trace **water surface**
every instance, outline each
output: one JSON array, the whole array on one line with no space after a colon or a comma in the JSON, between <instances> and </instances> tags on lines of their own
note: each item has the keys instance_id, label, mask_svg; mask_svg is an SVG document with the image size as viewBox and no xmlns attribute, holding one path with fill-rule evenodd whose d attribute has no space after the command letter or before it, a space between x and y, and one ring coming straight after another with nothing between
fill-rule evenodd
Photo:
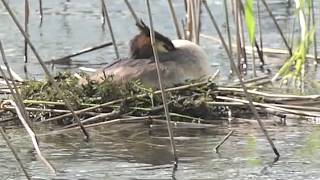
<instances>
[{"instance_id":1,"label":"water surface","mask_svg":"<svg viewBox=\"0 0 320 180\"><path fill-rule=\"evenodd\" d=\"M320 138L319 127L302 119L288 120L286 125L280 124L278 117L270 116L265 118L268 129L281 155L280 160L271 166L274 155L266 140L255 122L242 120L229 122L222 120L216 120L214 127L206 128L176 126L175 133L179 162L178 170L173 171L171 150L165 125L149 126L142 123L106 126L90 129L91 138L90 142L85 142L78 131L59 135L43 136L39 139L42 151L58 171L57 176L52 176L38 159L24 130L19 128L13 128L7 130L28 172L32 174L33 179L204 179L317 179L320 175L318 168L320 163L319 158ZM107 27L102 28L100 14L100 0L92 1L80 0L74 1L57 0L53 1L44 1L44 18L43 23L40 27L38 1L31 1L30 34L31 39L43 59L48 60L70 54L84 48L94 46L111 40ZM0 7L0 38L4 45L11 67L24 78L44 78L43 72L31 52L29 62L26 66L28 72L24 73L23 52L23 39L1 4ZM121 57L126 57L128 53L128 42L137 32L132 18L123 1L109 1L108 7ZM51 71L55 72L67 69L77 71L79 66L96 67L112 62L115 58L113 47L109 47L101 50L74 58L70 65L58 65ZM156 29L174 40L175 32L166 1L152 1L152 8ZM223 49L218 43L202 38L201 45L209 55L213 65L213 70L220 69L222 73L221 79L226 78L229 70L229 64ZM1 179L24 179L9 150L0 138L0 171ZM284 47L267 13L264 9L262 14L265 46L270 47ZM282 28L290 26L287 18L291 16L293 12L284 1L268 1ZM209 5L222 28L224 24L222 0L210 0ZM133 6L139 16L148 22L144 0L134 0ZM205 34L216 36L207 14L203 12L203 20L202 29ZM23 20L23 2L16 0L10 0L10 4L21 21ZM221 148L219 155L212 150L232 128L235 132ZM184 18L184 8L183 1L174 1L179 19ZM43 133L49 130L48 128L38 128L37 133ZM271 59L267 59L268 67L272 63ZM283 29L289 32L290 28Z\"/></svg>"}]
</instances>

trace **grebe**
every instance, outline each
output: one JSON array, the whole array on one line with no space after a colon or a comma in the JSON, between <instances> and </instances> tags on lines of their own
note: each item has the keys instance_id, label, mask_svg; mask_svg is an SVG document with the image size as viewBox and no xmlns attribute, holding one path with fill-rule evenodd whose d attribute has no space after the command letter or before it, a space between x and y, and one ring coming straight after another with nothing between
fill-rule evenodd
<instances>
[{"instance_id":1,"label":"grebe","mask_svg":"<svg viewBox=\"0 0 320 180\"><path fill-rule=\"evenodd\" d=\"M156 41L155 44L159 56L160 68L163 81L165 87L171 87L178 84L183 84L187 80L193 80L205 78L209 76L209 63L207 55L201 47L187 40L172 40L155 31L155 37ZM158 88L158 80L150 36L150 29L141 21L136 24L140 31L140 34L136 35L130 42L130 58L122 59L118 60L98 71L89 77L87 78L80 79L79 84L87 84L88 80L100 83L104 81L108 76L113 75L113 80L117 82L126 82L130 80L139 80L148 87Z\"/></svg>"}]
</instances>

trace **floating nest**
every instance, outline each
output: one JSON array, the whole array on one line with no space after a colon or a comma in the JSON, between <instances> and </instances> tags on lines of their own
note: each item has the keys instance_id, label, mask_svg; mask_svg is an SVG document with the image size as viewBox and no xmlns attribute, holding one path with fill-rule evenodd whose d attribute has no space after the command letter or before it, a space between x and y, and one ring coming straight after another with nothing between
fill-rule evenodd
<instances>
[{"instance_id":1,"label":"floating nest","mask_svg":"<svg viewBox=\"0 0 320 180\"><path fill-rule=\"evenodd\" d=\"M64 72L57 75L55 79L64 96L71 104L75 111L90 107L100 107L85 113L80 114L82 119L90 118L97 113L111 113L114 115L107 118L111 119L121 116L129 116L140 117L147 116L164 115L162 100L160 91L144 86L140 81L131 81L124 83L120 83L113 81L112 75L105 79L103 83L96 83L92 81L85 85L79 85L79 79L70 72ZM166 92L169 110L172 115L172 119L176 121L191 121L210 120L228 116L228 109L224 106L211 105L206 102L214 102L216 96L219 92L215 83L210 80L205 82L188 82L187 84L168 89ZM20 86L21 94L25 104L29 108L38 109L38 111L29 111L29 115L34 119L39 121L61 115L61 112L47 110L68 110L58 93L52 86L52 83L47 80L38 81L34 80L27 80ZM58 122L65 124L74 123L71 117ZM109 102L109 105L101 106L101 105ZM245 109L238 109L242 111ZM82 76L86 76L84 73Z\"/></svg>"}]
</instances>

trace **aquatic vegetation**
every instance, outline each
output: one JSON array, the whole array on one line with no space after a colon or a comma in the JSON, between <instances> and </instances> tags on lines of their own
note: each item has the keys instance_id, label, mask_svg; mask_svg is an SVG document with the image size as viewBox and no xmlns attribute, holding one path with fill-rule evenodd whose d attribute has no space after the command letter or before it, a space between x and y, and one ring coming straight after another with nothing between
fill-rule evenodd
<instances>
[{"instance_id":1,"label":"aquatic vegetation","mask_svg":"<svg viewBox=\"0 0 320 180\"><path fill-rule=\"evenodd\" d=\"M122 83L114 82L112 76L110 76L101 83L97 83L92 81L85 85L78 85L78 79L73 74L69 72L59 73L55 78L56 81L60 89L64 92L64 96L70 101L75 109L79 109L90 106L94 106L108 102L119 100L119 103L116 103L111 106L101 109L98 111L109 112L114 110L121 111L121 114L127 113L131 113L137 116L142 116L158 114L162 114L162 102L160 92L147 87L138 81L130 81L126 83ZM185 88L170 88L167 93L170 112L179 114L184 116L176 116L176 120L178 119L183 120L185 116L196 118L212 119L214 117L222 115L226 115L226 109L216 106L211 106L205 103L215 101L215 96L217 93L215 83L208 81L203 83L191 82L188 83ZM48 108L48 103L50 108L66 109L61 98L51 86L48 80L39 81L31 80L25 82L21 87L21 93L25 103L30 105L28 107Z\"/></svg>"}]
</instances>

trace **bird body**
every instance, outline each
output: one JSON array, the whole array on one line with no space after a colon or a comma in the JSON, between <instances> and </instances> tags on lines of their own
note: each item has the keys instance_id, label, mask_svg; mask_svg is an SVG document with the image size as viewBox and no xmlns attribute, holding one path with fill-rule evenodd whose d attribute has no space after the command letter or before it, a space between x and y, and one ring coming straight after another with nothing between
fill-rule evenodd
<instances>
[{"instance_id":1,"label":"bird body","mask_svg":"<svg viewBox=\"0 0 320 180\"><path fill-rule=\"evenodd\" d=\"M155 32L156 44L155 44L159 54L160 69L165 88L166 87L171 87L175 85L184 83L187 80L194 80L208 77L210 72L209 69L209 63L207 55L201 47L196 44L186 40L171 40L157 32ZM158 79L156 71L156 65L154 59L149 33L149 29L141 20L141 24L137 25L141 32L139 35L135 36L131 42L130 51L130 57L128 58L118 60L111 64L101 69L88 78L84 78L80 80L80 84L86 84L88 80L99 83L103 82L106 78L112 75L114 81L119 82L126 82L132 80L139 80L148 87L157 88L158 86Z\"/></svg>"}]
</instances>

